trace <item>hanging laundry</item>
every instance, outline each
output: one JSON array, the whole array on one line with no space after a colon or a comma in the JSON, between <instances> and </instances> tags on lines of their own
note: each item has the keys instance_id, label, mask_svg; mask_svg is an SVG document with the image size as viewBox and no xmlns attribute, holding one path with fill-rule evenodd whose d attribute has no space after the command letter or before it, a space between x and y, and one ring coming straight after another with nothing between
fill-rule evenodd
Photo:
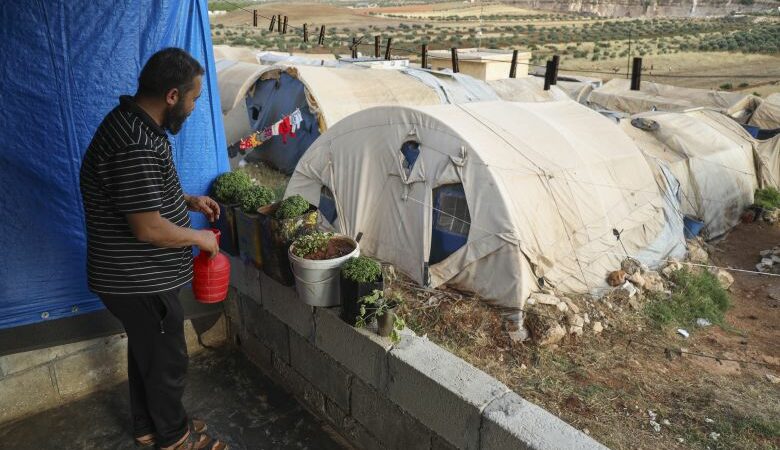
<instances>
[{"instance_id":1,"label":"hanging laundry","mask_svg":"<svg viewBox=\"0 0 780 450\"><path fill-rule=\"evenodd\" d=\"M292 132L294 133L298 131L301 127L303 123L303 118L300 109L296 109L290 116L292 128Z\"/></svg>"},{"instance_id":2,"label":"hanging laundry","mask_svg":"<svg viewBox=\"0 0 780 450\"><path fill-rule=\"evenodd\" d=\"M282 137L283 144L286 144L288 139L288 135L292 137L296 137L292 130L292 126L290 116L285 116L282 120L279 125L279 133Z\"/></svg>"},{"instance_id":3,"label":"hanging laundry","mask_svg":"<svg viewBox=\"0 0 780 450\"><path fill-rule=\"evenodd\" d=\"M263 140L268 140L272 138L273 136L273 132L271 128L272 127L266 127L263 131L262 136Z\"/></svg>"},{"instance_id":4,"label":"hanging laundry","mask_svg":"<svg viewBox=\"0 0 780 450\"><path fill-rule=\"evenodd\" d=\"M279 128L281 121L275 123L270 127L272 131L272 135L275 136L279 135L280 133Z\"/></svg>"},{"instance_id":5,"label":"hanging laundry","mask_svg":"<svg viewBox=\"0 0 780 450\"><path fill-rule=\"evenodd\" d=\"M239 150L247 150L259 146L264 142L259 137L259 133L255 132L249 136L240 140L239 145Z\"/></svg>"}]
</instances>

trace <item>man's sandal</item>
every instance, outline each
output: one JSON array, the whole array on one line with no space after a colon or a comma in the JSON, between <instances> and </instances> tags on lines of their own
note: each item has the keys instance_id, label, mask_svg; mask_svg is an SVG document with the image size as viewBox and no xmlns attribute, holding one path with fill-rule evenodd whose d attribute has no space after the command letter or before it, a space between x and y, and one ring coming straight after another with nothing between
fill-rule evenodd
<instances>
[{"instance_id":1,"label":"man's sandal","mask_svg":"<svg viewBox=\"0 0 780 450\"><path fill-rule=\"evenodd\" d=\"M212 437L206 434L199 434L190 432L184 441L174 448L174 450L228 450L228 445L218 440L213 439Z\"/></svg>"},{"instance_id":2,"label":"man's sandal","mask_svg":"<svg viewBox=\"0 0 780 450\"><path fill-rule=\"evenodd\" d=\"M189 430L191 430L197 434L204 434L207 430L207 425L204 421L196 419L191 419L189 422ZM156 443L154 436L143 439L135 438L134 441L136 448L146 448L150 449L155 447Z\"/></svg>"}]
</instances>

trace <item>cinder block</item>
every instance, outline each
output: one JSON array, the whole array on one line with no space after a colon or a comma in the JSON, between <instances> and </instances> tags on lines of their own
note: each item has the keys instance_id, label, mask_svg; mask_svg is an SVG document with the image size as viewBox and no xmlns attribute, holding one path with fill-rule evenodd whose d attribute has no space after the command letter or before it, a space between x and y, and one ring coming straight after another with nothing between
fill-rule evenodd
<instances>
[{"instance_id":1,"label":"cinder block","mask_svg":"<svg viewBox=\"0 0 780 450\"><path fill-rule=\"evenodd\" d=\"M53 382L49 365L41 365L29 370L6 377L0 381L0 423L14 419L58 405L60 401L60 397Z\"/></svg>"},{"instance_id":2,"label":"cinder block","mask_svg":"<svg viewBox=\"0 0 780 450\"><path fill-rule=\"evenodd\" d=\"M352 417L347 417L341 430L355 447L364 450L382 450L395 449L392 447L388 447L384 446L364 427Z\"/></svg>"},{"instance_id":3,"label":"cinder block","mask_svg":"<svg viewBox=\"0 0 780 450\"><path fill-rule=\"evenodd\" d=\"M507 387L493 378L426 339L410 336L403 336L400 342L390 351L388 392L391 400L405 410L410 413L424 425L458 448L470 450L479 448L479 433L482 409L493 400L509 391Z\"/></svg>"},{"instance_id":4,"label":"cinder block","mask_svg":"<svg viewBox=\"0 0 780 450\"><path fill-rule=\"evenodd\" d=\"M125 379L127 375L127 339L117 339L109 345L90 348L86 350L55 361L53 364L59 395L67 396L90 391L117 383Z\"/></svg>"},{"instance_id":5,"label":"cinder block","mask_svg":"<svg viewBox=\"0 0 780 450\"><path fill-rule=\"evenodd\" d=\"M333 401L341 408L346 411L350 411L350 393L351 375L339 365L336 361L317 349L310 343L290 330L290 345L291 367L315 387Z\"/></svg>"},{"instance_id":6,"label":"cinder block","mask_svg":"<svg viewBox=\"0 0 780 450\"><path fill-rule=\"evenodd\" d=\"M261 343L268 347L280 358L285 362L289 364L290 359L288 327L282 321L271 314L267 311L258 303L252 297L241 295L240 302L243 319L247 333L259 339Z\"/></svg>"},{"instance_id":7,"label":"cinder block","mask_svg":"<svg viewBox=\"0 0 780 450\"><path fill-rule=\"evenodd\" d=\"M335 310L323 308L316 308L315 314L316 332L315 342L316 346L340 363L363 381L378 389L385 388L387 380L387 363L388 353L393 344L387 339L381 338L370 330L353 328L341 320Z\"/></svg>"},{"instance_id":8,"label":"cinder block","mask_svg":"<svg viewBox=\"0 0 780 450\"><path fill-rule=\"evenodd\" d=\"M225 305L225 314L231 323L231 331L238 333L243 329L243 323L240 308L239 300L240 294L236 288L232 287L229 290L228 295L224 303Z\"/></svg>"},{"instance_id":9,"label":"cinder block","mask_svg":"<svg viewBox=\"0 0 780 450\"><path fill-rule=\"evenodd\" d=\"M434 434L431 441L431 450L458 450L458 448L454 446L439 436Z\"/></svg>"},{"instance_id":10,"label":"cinder block","mask_svg":"<svg viewBox=\"0 0 780 450\"><path fill-rule=\"evenodd\" d=\"M541 450L571 449L576 450L606 450L607 448L552 414L540 407L523 399L514 392L509 392L489 404L483 412L483 420L481 434L481 449L500 450L518 449Z\"/></svg>"},{"instance_id":11,"label":"cinder block","mask_svg":"<svg viewBox=\"0 0 780 450\"><path fill-rule=\"evenodd\" d=\"M295 292L294 288L281 285L274 280L261 273L260 277L260 281L262 289L262 303L265 309L278 318L300 335L313 342L314 340L314 312L313 308L300 302Z\"/></svg>"},{"instance_id":12,"label":"cinder block","mask_svg":"<svg viewBox=\"0 0 780 450\"><path fill-rule=\"evenodd\" d=\"M241 348L244 353L251 362L258 367L265 370L270 370L272 366L272 350L261 342L258 338L248 333L244 333L241 337Z\"/></svg>"},{"instance_id":13,"label":"cinder block","mask_svg":"<svg viewBox=\"0 0 780 450\"><path fill-rule=\"evenodd\" d=\"M0 372L6 376L17 373L30 368L48 363L56 359L71 355L92 347L98 347L108 345L115 340L119 339L118 335L113 337L99 338L31 351L7 355L0 357Z\"/></svg>"},{"instance_id":14,"label":"cinder block","mask_svg":"<svg viewBox=\"0 0 780 450\"><path fill-rule=\"evenodd\" d=\"M357 379L353 379L351 390L351 415L375 436L383 446L392 449L429 450L432 434L428 429L410 415L388 400L385 396L368 385ZM440 414L447 414L441 410Z\"/></svg>"}]
</instances>

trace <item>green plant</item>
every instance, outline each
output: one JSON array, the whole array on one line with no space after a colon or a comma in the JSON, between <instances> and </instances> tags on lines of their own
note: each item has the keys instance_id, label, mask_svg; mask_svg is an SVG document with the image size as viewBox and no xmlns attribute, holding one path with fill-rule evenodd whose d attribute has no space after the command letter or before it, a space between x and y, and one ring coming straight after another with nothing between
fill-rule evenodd
<instances>
[{"instance_id":1,"label":"green plant","mask_svg":"<svg viewBox=\"0 0 780 450\"><path fill-rule=\"evenodd\" d=\"M289 197L281 202L275 214L277 219L291 219L303 215L309 208L309 204L301 195L294 195L296 196Z\"/></svg>"},{"instance_id":2,"label":"green plant","mask_svg":"<svg viewBox=\"0 0 780 450\"><path fill-rule=\"evenodd\" d=\"M374 290L372 293L363 297L358 300L360 307L360 313L356 319L356 328L364 328L374 318L380 318L387 314L394 314L393 323L393 328L389 337L393 343L397 343L400 339L399 332L404 329L406 325L404 320L400 315L396 314L393 310L402 304L403 300L397 293L388 299L381 290Z\"/></svg>"},{"instance_id":3,"label":"green plant","mask_svg":"<svg viewBox=\"0 0 780 450\"><path fill-rule=\"evenodd\" d=\"M732 89L733 85L730 83L725 83L720 85L720 89L727 90L728 90Z\"/></svg>"},{"instance_id":4,"label":"green plant","mask_svg":"<svg viewBox=\"0 0 780 450\"><path fill-rule=\"evenodd\" d=\"M756 190L754 198L754 204L764 209L769 209L767 210L775 209L780 207L780 191L772 187L761 189Z\"/></svg>"},{"instance_id":5,"label":"green plant","mask_svg":"<svg viewBox=\"0 0 780 450\"><path fill-rule=\"evenodd\" d=\"M238 199L239 204L243 212L250 214L256 213L258 208L273 203L275 199L275 195L272 190L264 186L253 185L240 193Z\"/></svg>"},{"instance_id":6,"label":"green plant","mask_svg":"<svg viewBox=\"0 0 780 450\"><path fill-rule=\"evenodd\" d=\"M296 239L293 243L292 250L293 254L301 258L303 258L317 252L324 251L327 249L328 244L333 236L333 233L314 232L310 234L304 235Z\"/></svg>"},{"instance_id":7,"label":"green plant","mask_svg":"<svg viewBox=\"0 0 780 450\"><path fill-rule=\"evenodd\" d=\"M342 272L346 278L357 283L369 283L377 281L381 275L381 265L376 261L364 255L349 259L342 267Z\"/></svg>"},{"instance_id":8,"label":"green plant","mask_svg":"<svg viewBox=\"0 0 780 450\"><path fill-rule=\"evenodd\" d=\"M707 271L693 272L686 269L681 269L671 273L672 291L671 298L658 294L653 295L645 310L650 319L662 327L670 325L689 326L698 318L703 318L717 324L723 325L724 315L730 306L730 299L728 293L721 285L716 276Z\"/></svg>"},{"instance_id":9,"label":"green plant","mask_svg":"<svg viewBox=\"0 0 780 450\"><path fill-rule=\"evenodd\" d=\"M228 204L233 204L237 203L239 197L242 192L252 186L251 180L245 172L238 171L224 173L217 177L213 183L212 188L212 195L219 201Z\"/></svg>"}]
</instances>

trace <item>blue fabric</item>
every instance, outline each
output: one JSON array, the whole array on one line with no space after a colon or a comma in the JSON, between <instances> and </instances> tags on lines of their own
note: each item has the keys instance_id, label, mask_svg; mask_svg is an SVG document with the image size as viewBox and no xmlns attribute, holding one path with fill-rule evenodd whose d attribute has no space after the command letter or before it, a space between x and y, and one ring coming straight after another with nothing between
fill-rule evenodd
<instances>
[{"instance_id":1,"label":"blue fabric","mask_svg":"<svg viewBox=\"0 0 780 450\"><path fill-rule=\"evenodd\" d=\"M287 143L283 143L282 136L275 136L264 143L248 156L247 161L262 161L288 175L292 174L300 158L311 145L320 135L316 118L309 109L303 84L286 73L282 73L278 81L272 79L260 81L256 85L254 95L247 97L247 109L251 126L255 130L261 131L265 128L275 123L299 108L302 114L303 122L295 137L288 136Z\"/></svg>"},{"instance_id":2,"label":"blue fabric","mask_svg":"<svg viewBox=\"0 0 780 450\"><path fill-rule=\"evenodd\" d=\"M103 304L87 289L85 225L79 187L79 172L82 156L103 116L118 104L119 95L135 93L139 71L147 59L157 50L171 46L187 49L206 69L201 98L180 134L172 138L174 157L185 193L204 194L216 174L229 170L216 79L206 0L133 0L106 2L83 0L4 0L0 8L0 69L3 82L0 97L0 206L4 214L0 224L0 247L4 252L0 271L0 329L99 310ZM193 226L204 227L206 220L193 214Z\"/></svg>"},{"instance_id":3,"label":"blue fabric","mask_svg":"<svg viewBox=\"0 0 780 450\"><path fill-rule=\"evenodd\" d=\"M442 218L446 224L455 221L455 228L459 230L465 227L451 216L457 217L467 223L471 221L466 204L462 215L454 210L448 210L443 204L444 198L450 198L463 204L467 203L464 188L462 184L438 186L433 192L433 218L431 240L431 248L429 258L429 264L434 265L444 260L465 245L468 239L468 231L464 234L441 226Z\"/></svg>"}]
</instances>

